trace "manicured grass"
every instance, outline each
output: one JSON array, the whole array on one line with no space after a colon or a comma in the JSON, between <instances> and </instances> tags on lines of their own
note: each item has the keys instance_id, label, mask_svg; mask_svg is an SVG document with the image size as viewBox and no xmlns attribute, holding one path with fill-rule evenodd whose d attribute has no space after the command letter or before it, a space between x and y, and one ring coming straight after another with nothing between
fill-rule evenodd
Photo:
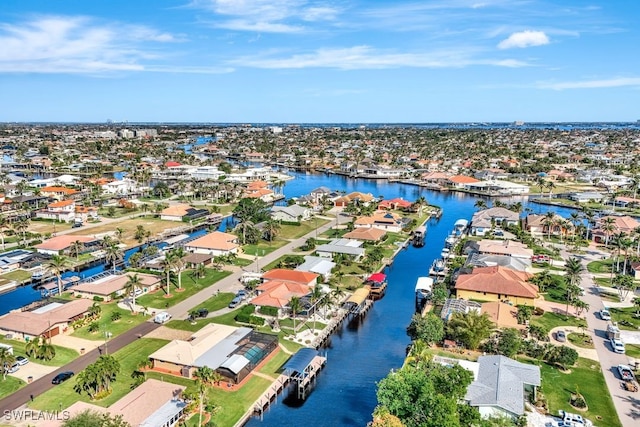
<instances>
[{"instance_id":1,"label":"manicured grass","mask_svg":"<svg viewBox=\"0 0 640 427\"><path fill-rule=\"evenodd\" d=\"M566 302L566 282L563 276L552 274L550 276L553 280L553 284L547 287L547 288L543 294L544 300L562 303Z\"/></svg>"},{"instance_id":2,"label":"manicured grass","mask_svg":"<svg viewBox=\"0 0 640 427\"><path fill-rule=\"evenodd\" d=\"M625 347L626 355L629 357L633 358L640 359L640 345L632 344L626 344Z\"/></svg>"},{"instance_id":3,"label":"manicured grass","mask_svg":"<svg viewBox=\"0 0 640 427\"><path fill-rule=\"evenodd\" d=\"M192 311L197 310L201 308L205 308L211 313L221 309L226 308L236 295L234 293L220 293L208 299L194 308Z\"/></svg>"},{"instance_id":4,"label":"manicured grass","mask_svg":"<svg viewBox=\"0 0 640 427\"><path fill-rule=\"evenodd\" d=\"M613 307L609 309L613 321L617 322L619 327L626 330L638 330L640 327L640 317L635 316L638 309L634 307L620 308L613 308Z\"/></svg>"},{"instance_id":5,"label":"manicured grass","mask_svg":"<svg viewBox=\"0 0 640 427\"><path fill-rule=\"evenodd\" d=\"M326 224L333 221L325 219L319 218L301 222L300 226L283 224L280 231L278 237L284 239L295 239L301 237Z\"/></svg>"},{"instance_id":6,"label":"manicured grass","mask_svg":"<svg viewBox=\"0 0 640 427\"><path fill-rule=\"evenodd\" d=\"M32 359L32 362L43 365L50 366L63 366L70 362L79 356L79 354L76 350L65 347L54 345L56 353L55 357L53 359L49 360ZM8 340L4 338L0 338L0 343L8 344L13 346L15 356L21 355L27 357L25 349L27 343L22 341L12 340Z\"/></svg>"},{"instance_id":7,"label":"manicured grass","mask_svg":"<svg viewBox=\"0 0 640 427\"><path fill-rule=\"evenodd\" d=\"M21 282L25 280L29 280L31 277L31 272L19 269L4 274L0 276L0 278L10 281L14 280L18 282Z\"/></svg>"},{"instance_id":8,"label":"manicured grass","mask_svg":"<svg viewBox=\"0 0 640 427\"><path fill-rule=\"evenodd\" d=\"M297 318L295 323L299 333L307 329L309 330L313 329L313 321L307 321L303 326L303 319ZM279 324L281 328L287 328L293 331L293 319L289 318L279 320ZM315 330L321 330L325 328L326 324L316 321Z\"/></svg>"},{"instance_id":9,"label":"manicured grass","mask_svg":"<svg viewBox=\"0 0 640 427\"><path fill-rule=\"evenodd\" d=\"M560 409L575 413L576 411L569 403L571 393L575 391L577 386L586 401L589 409L581 414L596 424L614 427L621 426L603 376L600 370L600 365L596 362L588 359L580 358L575 366L571 367L570 373L565 373L554 367L544 364L540 365L542 378L542 390L548 402L550 413L557 414Z\"/></svg>"},{"instance_id":10,"label":"manicured grass","mask_svg":"<svg viewBox=\"0 0 640 427\"><path fill-rule=\"evenodd\" d=\"M580 333L568 333L568 340L573 344L579 347L583 348L587 348L589 349L594 348L594 345L590 335L586 334L584 335Z\"/></svg>"},{"instance_id":11,"label":"manicured grass","mask_svg":"<svg viewBox=\"0 0 640 427\"><path fill-rule=\"evenodd\" d=\"M288 241L277 238L270 243L262 240L256 244L247 244L242 247L244 253L248 255L255 256L264 256L289 243Z\"/></svg>"},{"instance_id":12,"label":"manicured grass","mask_svg":"<svg viewBox=\"0 0 640 427\"><path fill-rule=\"evenodd\" d=\"M117 307L117 301L99 305L102 309L100 319L97 321L100 326L98 332L89 332L88 325L74 331L71 335L80 338L95 340L105 340L105 332L109 332L114 337L134 327L148 319L149 316L141 313L134 315L128 310ZM111 320L112 313L117 312L122 316L116 321Z\"/></svg>"},{"instance_id":13,"label":"manicured grass","mask_svg":"<svg viewBox=\"0 0 640 427\"><path fill-rule=\"evenodd\" d=\"M210 400L218 405L220 409L212 418L215 425L222 427L232 427L253 403L271 384L269 380L256 376L252 376L238 391L228 391L215 387L210 389L209 394ZM196 416L189 420L194 423L189 425L197 425L198 416Z\"/></svg>"},{"instance_id":14,"label":"manicured grass","mask_svg":"<svg viewBox=\"0 0 640 427\"><path fill-rule=\"evenodd\" d=\"M115 358L120 362L121 368L116 380L112 385L113 392L107 397L98 401L91 402L86 393L80 394L76 393L73 389L76 382L75 377L69 380L36 397L33 403L28 404L30 408L53 411L61 408L66 408L77 401L82 401L92 403L103 407L107 407L115 402L131 391L131 387L135 380L130 376L141 361L148 359L149 355L168 343L168 340L142 338L135 341L114 354Z\"/></svg>"},{"instance_id":15,"label":"manicured grass","mask_svg":"<svg viewBox=\"0 0 640 427\"><path fill-rule=\"evenodd\" d=\"M573 316L567 316L563 314L558 314L550 312L546 312L541 316L533 316L531 319L531 324L544 327L548 330L561 326L572 326L579 327L582 321L578 318Z\"/></svg>"},{"instance_id":16,"label":"manicured grass","mask_svg":"<svg viewBox=\"0 0 640 427\"><path fill-rule=\"evenodd\" d=\"M17 378L7 375L6 379L2 380L2 378L0 375L0 399L13 393L22 387L27 384L25 382Z\"/></svg>"},{"instance_id":17,"label":"manicured grass","mask_svg":"<svg viewBox=\"0 0 640 427\"><path fill-rule=\"evenodd\" d=\"M233 260L233 265L243 267L245 267L253 263L253 262L254 261L243 258L238 257Z\"/></svg>"},{"instance_id":18,"label":"manicured grass","mask_svg":"<svg viewBox=\"0 0 640 427\"><path fill-rule=\"evenodd\" d=\"M259 371L272 377L275 379L279 376L281 368L284 364L291 356L280 349L277 354L262 367Z\"/></svg>"},{"instance_id":19,"label":"manicured grass","mask_svg":"<svg viewBox=\"0 0 640 427\"><path fill-rule=\"evenodd\" d=\"M593 261L587 264L587 271L591 273L610 273L614 262L612 257L608 259L604 260Z\"/></svg>"},{"instance_id":20,"label":"manicured grass","mask_svg":"<svg viewBox=\"0 0 640 427\"><path fill-rule=\"evenodd\" d=\"M173 285L170 290L171 292L171 297L165 297L166 293L165 286L152 293L148 293L137 298L136 303L142 306L158 309L163 309L174 305L192 296L202 290L212 285L232 273L228 271L218 271L211 269L206 269L206 275L202 278L194 278L191 271L186 271L182 272L182 285L183 291L177 293L177 288Z\"/></svg>"}]
</instances>

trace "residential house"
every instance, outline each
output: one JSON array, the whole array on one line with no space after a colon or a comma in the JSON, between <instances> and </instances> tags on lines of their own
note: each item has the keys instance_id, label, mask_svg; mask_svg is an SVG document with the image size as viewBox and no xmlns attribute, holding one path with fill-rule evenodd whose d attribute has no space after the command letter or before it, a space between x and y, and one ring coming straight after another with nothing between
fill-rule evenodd
<instances>
[{"instance_id":1,"label":"residential house","mask_svg":"<svg viewBox=\"0 0 640 427\"><path fill-rule=\"evenodd\" d=\"M331 276L331 272L336 265L337 264L325 258L312 256L304 256L304 263L295 268L296 271L309 272L314 273L319 275L323 278L325 282L329 280Z\"/></svg>"},{"instance_id":2,"label":"residential house","mask_svg":"<svg viewBox=\"0 0 640 427\"><path fill-rule=\"evenodd\" d=\"M378 205L378 209L397 210L407 210L411 208L413 204L410 202L401 198L395 198L393 199L380 201Z\"/></svg>"},{"instance_id":3,"label":"residential house","mask_svg":"<svg viewBox=\"0 0 640 427\"><path fill-rule=\"evenodd\" d=\"M550 220L546 215L529 214L523 219L522 224L524 230L529 232L532 236L543 237L550 234L554 236L563 236L573 229L573 225L560 215L554 214Z\"/></svg>"},{"instance_id":4,"label":"residential house","mask_svg":"<svg viewBox=\"0 0 640 427\"><path fill-rule=\"evenodd\" d=\"M77 241L78 241L84 245L86 251L99 248L101 242L100 240L90 236L72 235L66 234L68 235L61 235L50 238L33 247L40 253L50 255L58 255L68 253L72 245Z\"/></svg>"},{"instance_id":5,"label":"residential house","mask_svg":"<svg viewBox=\"0 0 640 427\"><path fill-rule=\"evenodd\" d=\"M145 294L160 287L162 278L152 274L128 272L124 274L107 275L92 281L88 281L77 285L72 288L75 297L79 297L92 299L97 296L104 299L104 301L110 301L115 298L122 295L126 292L126 288L130 278L137 275L141 283L139 289Z\"/></svg>"},{"instance_id":6,"label":"residential house","mask_svg":"<svg viewBox=\"0 0 640 427\"><path fill-rule=\"evenodd\" d=\"M481 304L477 302L464 299L447 298L440 313L440 318L446 322L450 320L452 315L455 313L466 314L471 312L475 312L479 314L481 310Z\"/></svg>"},{"instance_id":7,"label":"residential house","mask_svg":"<svg viewBox=\"0 0 640 427\"><path fill-rule=\"evenodd\" d=\"M590 203L588 202L596 203L600 203L608 197L603 194L598 192L577 192L569 194L569 199L579 203Z\"/></svg>"},{"instance_id":8,"label":"residential house","mask_svg":"<svg viewBox=\"0 0 640 427\"><path fill-rule=\"evenodd\" d=\"M351 257L355 260L358 261L364 257L365 253L365 249L361 247L363 242L356 240L342 238L344 239L333 239L330 243L317 246L316 249L316 254L321 257L333 259L334 255L341 254Z\"/></svg>"},{"instance_id":9,"label":"residential house","mask_svg":"<svg viewBox=\"0 0 640 427\"><path fill-rule=\"evenodd\" d=\"M117 180L106 183L101 186L102 190L107 194L112 195L127 196L125 195L137 194L141 192L142 188L138 182L129 178L125 178L121 180Z\"/></svg>"},{"instance_id":10,"label":"residential house","mask_svg":"<svg viewBox=\"0 0 640 427\"><path fill-rule=\"evenodd\" d=\"M379 228L373 228L357 227L352 231L344 234L342 238L351 239L372 242L377 242L381 240L387 234L386 230Z\"/></svg>"},{"instance_id":11,"label":"residential house","mask_svg":"<svg viewBox=\"0 0 640 427\"><path fill-rule=\"evenodd\" d=\"M533 306L535 298L538 296L538 287L528 281L532 276L532 274L513 270L499 266L487 267L474 268L470 274L460 274L455 282L456 297L470 300L483 301L507 301L515 306L520 305L526 305Z\"/></svg>"},{"instance_id":12,"label":"residential house","mask_svg":"<svg viewBox=\"0 0 640 427\"><path fill-rule=\"evenodd\" d=\"M243 194L243 198L253 198L262 200L266 203L272 203L275 199L275 194L273 190L266 188L257 188L253 189L246 189Z\"/></svg>"},{"instance_id":13,"label":"residential house","mask_svg":"<svg viewBox=\"0 0 640 427\"><path fill-rule=\"evenodd\" d=\"M461 175L455 175L447 178L446 184L448 186L457 189L466 189L469 184L480 182L479 180L469 176Z\"/></svg>"},{"instance_id":14,"label":"residential house","mask_svg":"<svg viewBox=\"0 0 640 427\"><path fill-rule=\"evenodd\" d=\"M334 200L334 206L339 207L345 207L352 202L358 204L362 204L363 206L367 206L371 203L375 201L375 199L373 195L369 193L365 194L360 192L353 192L346 195L339 197Z\"/></svg>"},{"instance_id":15,"label":"residential house","mask_svg":"<svg viewBox=\"0 0 640 427\"><path fill-rule=\"evenodd\" d=\"M491 207L493 208L484 209L474 213L471 222L471 233L474 235L478 235L483 236L493 228L498 225L505 226L518 224L519 220L519 215L518 213L502 207Z\"/></svg>"},{"instance_id":16,"label":"residential house","mask_svg":"<svg viewBox=\"0 0 640 427\"><path fill-rule=\"evenodd\" d=\"M160 212L160 219L164 220L175 221L188 221L206 217L210 212L206 209L198 209L191 206L187 204L176 204L170 206L166 208Z\"/></svg>"},{"instance_id":17,"label":"residential house","mask_svg":"<svg viewBox=\"0 0 640 427\"><path fill-rule=\"evenodd\" d=\"M506 255L482 254L473 251L469 255L465 263L465 268L485 267L500 266L519 271L526 271L530 270L532 262L532 258L522 257L517 257Z\"/></svg>"},{"instance_id":18,"label":"residential house","mask_svg":"<svg viewBox=\"0 0 640 427\"><path fill-rule=\"evenodd\" d=\"M312 288L316 285L319 274L296 270L275 268L266 272L262 276L263 282L273 281L288 282L298 283Z\"/></svg>"},{"instance_id":19,"label":"residential house","mask_svg":"<svg viewBox=\"0 0 640 427\"><path fill-rule=\"evenodd\" d=\"M231 254L238 254L240 250L240 246L238 243L238 237L233 234L215 231L189 242L184 245L186 251L202 254L206 254L214 256L223 256Z\"/></svg>"},{"instance_id":20,"label":"residential house","mask_svg":"<svg viewBox=\"0 0 640 427\"><path fill-rule=\"evenodd\" d=\"M490 302L482 303L480 313L482 314L486 314L496 327L497 328L513 328L522 330L526 328L526 325L518 323L517 314L518 309L512 305L498 301L494 301Z\"/></svg>"},{"instance_id":21,"label":"residential house","mask_svg":"<svg viewBox=\"0 0 640 427\"><path fill-rule=\"evenodd\" d=\"M400 215L393 212L383 211L376 211L370 216L362 216L357 218L354 222L354 228L376 228L390 232L401 232L407 222L407 220Z\"/></svg>"},{"instance_id":22,"label":"residential house","mask_svg":"<svg viewBox=\"0 0 640 427\"><path fill-rule=\"evenodd\" d=\"M0 254L0 272L4 274L12 271L16 270L21 267L23 263L33 257L33 253L29 251L21 249L17 249L6 252Z\"/></svg>"},{"instance_id":23,"label":"residential house","mask_svg":"<svg viewBox=\"0 0 640 427\"><path fill-rule=\"evenodd\" d=\"M465 251L469 253L475 252L482 255L500 255L530 260L534 253L532 249L530 249L523 243L517 241L507 240L489 240L486 239L478 241L472 241L468 242Z\"/></svg>"},{"instance_id":24,"label":"residential house","mask_svg":"<svg viewBox=\"0 0 640 427\"><path fill-rule=\"evenodd\" d=\"M279 317L282 313L282 310L289 305L292 297L296 297L301 298L310 294L312 289L309 285L293 282L277 280L270 280L255 288L258 295L251 300L251 304L258 307L263 306L277 308Z\"/></svg>"},{"instance_id":25,"label":"residential house","mask_svg":"<svg viewBox=\"0 0 640 427\"><path fill-rule=\"evenodd\" d=\"M251 371L278 348L278 340L277 336L261 333L247 327L238 328L221 324L209 323L186 340L175 339L149 356L154 371L163 372L192 379L196 370L201 367L206 366L216 371L224 377L229 384L238 384L251 373Z\"/></svg>"},{"instance_id":26,"label":"residential house","mask_svg":"<svg viewBox=\"0 0 640 427\"><path fill-rule=\"evenodd\" d=\"M599 243L604 243L612 236L616 234L623 233L631 236L639 226L640 228L640 222L632 217L628 216L606 216L600 218L592 230L592 237L594 242ZM611 230L607 230L607 226L606 223L610 221L612 222Z\"/></svg>"},{"instance_id":27,"label":"residential house","mask_svg":"<svg viewBox=\"0 0 640 427\"><path fill-rule=\"evenodd\" d=\"M310 209L296 204L288 206L272 206L270 214L272 219L281 221L292 222L296 222L305 221L310 219L312 213Z\"/></svg>"},{"instance_id":28,"label":"residential house","mask_svg":"<svg viewBox=\"0 0 640 427\"><path fill-rule=\"evenodd\" d=\"M61 200L71 198L80 192L77 190L61 186L45 186L40 189L40 194L57 200Z\"/></svg>"},{"instance_id":29,"label":"residential house","mask_svg":"<svg viewBox=\"0 0 640 427\"><path fill-rule=\"evenodd\" d=\"M36 212L36 218L40 218L45 219L66 222L70 222L74 221L76 208L75 201L70 199L68 200L63 200L50 203L43 209Z\"/></svg>"},{"instance_id":30,"label":"residential house","mask_svg":"<svg viewBox=\"0 0 640 427\"><path fill-rule=\"evenodd\" d=\"M86 411L96 412L102 414L109 414L114 417L120 416L129 426L144 427L174 427L179 425L185 413L187 405L181 397L186 387L169 382L153 379L147 380L114 403L107 408L82 401L78 401L64 410L65 417L43 417L38 422L39 427L61 427L66 417L72 418Z\"/></svg>"},{"instance_id":31,"label":"residential house","mask_svg":"<svg viewBox=\"0 0 640 427\"><path fill-rule=\"evenodd\" d=\"M529 186L508 181L496 180L488 180L486 181L482 181L466 184L466 189L473 191L495 195L520 195L529 193Z\"/></svg>"},{"instance_id":32,"label":"residential house","mask_svg":"<svg viewBox=\"0 0 640 427\"><path fill-rule=\"evenodd\" d=\"M479 356L478 363L477 376L468 388L465 397L470 406L475 407L480 411L481 416L485 418L493 416L506 416L513 418L523 415L525 411L525 403L529 401L529 396L535 397L536 390L541 384L540 366L522 363L501 355L492 355L490 356Z\"/></svg>"},{"instance_id":33,"label":"residential house","mask_svg":"<svg viewBox=\"0 0 640 427\"><path fill-rule=\"evenodd\" d=\"M5 337L10 336L14 339L25 340L31 340L37 337L42 336L51 337L66 332L72 322L87 315L94 302L86 299L77 299L66 303L54 302L30 311L12 311L0 318L0 334Z\"/></svg>"}]
</instances>

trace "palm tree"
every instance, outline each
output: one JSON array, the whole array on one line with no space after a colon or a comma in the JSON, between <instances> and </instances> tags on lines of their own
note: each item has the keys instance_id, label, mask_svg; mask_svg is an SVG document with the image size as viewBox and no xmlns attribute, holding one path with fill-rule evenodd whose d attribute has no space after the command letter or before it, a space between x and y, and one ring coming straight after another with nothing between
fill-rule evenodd
<instances>
[{"instance_id":1,"label":"palm tree","mask_svg":"<svg viewBox=\"0 0 640 427\"><path fill-rule=\"evenodd\" d=\"M163 272L166 276L166 295L170 297L170 291L171 273L173 269L173 261L171 252L168 252L165 256L165 257L162 263L163 268Z\"/></svg>"},{"instance_id":2,"label":"palm tree","mask_svg":"<svg viewBox=\"0 0 640 427\"><path fill-rule=\"evenodd\" d=\"M12 226L16 233L21 233L22 237L21 244L24 245L26 244L26 232L29 227L29 220L27 219L20 219L22 220L15 221L12 225Z\"/></svg>"},{"instance_id":3,"label":"palm tree","mask_svg":"<svg viewBox=\"0 0 640 427\"><path fill-rule=\"evenodd\" d=\"M415 367L417 369L421 369L425 363L427 363L432 360L432 355L431 350L428 344L423 341L419 339L412 343L411 348L407 357L405 360L406 365Z\"/></svg>"},{"instance_id":4,"label":"palm tree","mask_svg":"<svg viewBox=\"0 0 640 427\"><path fill-rule=\"evenodd\" d=\"M181 282L181 276L182 272L187 267L183 259L186 255L186 253L182 247L178 247L171 251L171 264L173 268L177 275L177 279L178 289L180 290L182 289Z\"/></svg>"},{"instance_id":5,"label":"palm tree","mask_svg":"<svg viewBox=\"0 0 640 427\"><path fill-rule=\"evenodd\" d=\"M43 337L41 345L38 348L36 358L39 359L48 361L53 359L56 354L56 350L54 345L49 341L48 341Z\"/></svg>"},{"instance_id":6,"label":"palm tree","mask_svg":"<svg viewBox=\"0 0 640 427\"><path fill-rule=\"evenodd\" d=\"M475 209L482 210L487 208L487 205L485 201L481 199L477 199L474 205Z\"/></svg>"},{"instance_id":7,"label":"palm tree","mask_svg":"<svg viewBox=\"0 0 640 427\"><path fill-rule=\"evenodd\" d=\"M291 314L293 321L293 326L294 336L296 333L296 317L302 306L300 298L296 296L292 296L288 304L291 312Z\"/></svg>"},{"instance_id":8,"label":"palm tree","mask_svg":"<svg viewBox=\"0 0 640 427\"><path fill-rule=\"evenodd\" d=\"M140 288L143 284L141 279L138 274L134 274L133 276L129 276L127 281L125 285L125 291L130 293L132 297L131 311L134 313L136 304L136 290Z\"/></svg>"},{"instance_id":9,"label":"palm tree","mask_svg":"<svg viewBox=\"0 0 640 427\"><path fill-rule=\"evenodd\" d=\"M5 235L4 233L9 224L6 217L2 216L0 216L0 235L2 247L3 252L5 249Z\"/></svg>"},{"instance_id":10,"label":"palm tree","mask_svg":"<svg viewBox=\"0 0 640 427\"><path fill-rule=\"evenodd\" d=\"M70 251L70 255L71 255L75 256L76 260L78 260L80 255L84 249L84 244L78 240L76 240L71 244Z\"/></svg>"},{"instance_id":11,"label":"palm tree","mask_svg":"<svg viewBox=\"0 0 640 427\"><path fill-rule=\"evenodd\" d=\"M317 307L316 304L322 299L323 295L322 288L320 284L316 284L312 290L310 297L310 300L314 314L313 321L313 328L315 331L316 327L316 317L315 315L317 311Z\"/></svg>"},{"instance_id":12,"label":"palm tree","mask_svg":"<svg viewBox=\"0 0 640 427\"><path fill-rule=\"evenodd\" d=\"M614 218L609 216L609 217L604 218L602 222L600 227L603 232L604 232L606 237L605 240L605 245L608 249L609 245L609 241L611 236L615 232L616 228L615 224L615 220Z\"/></svg>"},{"instance_id":13,"label":"palm tree","mask_svg":"<svg viewBox=\"0 0 640 427\"><path fill-rule=\"evenodd\" d=\"M255 228L255 227L254 223L248 220L246 220L237 224L234 230L237 233L241 233L241 235L242 239L240 243L242 244L246 244L247 242L247 235L251 230Z\"/></svg>"},{"instance_id":14,"label":"palm tree","mask_svg":"<svg viewBox=\"0 0 640 427\"><path fill-rule=\"evenodd\" d=\"M270 219L265 222L264 230L265 232L265 236L269 242L273 241L276 237L281 229L281 226L278 220Z\"/></svg>"},{"instance_id":15,"label":"palm tree","mask_svg":"<svg viewBox=\"0 0 640 427\"><path fill-rule=\"evenodd\" d=\"M113 273L115 274L118 261L122 260L124 255L122 250L117 244L113 244L104 249L105 253L105 259L107 263L111 264L113 269Z\"/></svg>"},{"instance_id":16,"label":"palm tree","mask_svg":"<svg viewBox=\"0 0 640 427\"><path fill-rule=\"evenodd\" d=\"M581 315L583 311L589 311L590 305L582 300L578 298L576 298L572 304L574 308L576 311L576 315L579 316Z\"/></svg>"},{"instance_id":17,"label":"palm tree","mask_svg":"<svg viewBox=\"0 0 640 427\"><path fill-rule=\"evenodd\" d=\"M62 273L66 271L69 265L69 261L65 256L59 255L54 255L46 262L45 266L46 270L50 272L56 276L58 287L58 295L61 295L63 291L62 279L61 277Z\"/></svg>"},{"instance_id":18,"label":"palm tree","mask_svg":"<svg viewBox=\"0 0 640 427\"><path fill-rule=\"evenodd\" d=\"M2 368L3 380L6 380L6 376L10 368L16 361L16 357L6 348L0 346L0 365Z\"/></svg>"},{"instance_id":19,"label":"palm tree","mask_svg":"<svg viewBox=\"0 0 640 427\"><path fill-rule=\"evenodd\" d=\"M567 281L566 310L568 316L568 307L581 291L579 286L581 282L581 273L585 270L581 262L578 258L572 257L565 262L565 280Z\"/></svg>"},{"instance_id":20,"label":"palm tree","mask_svg":"<svg viewBox=\"0 0 640 427\"><path fill-rule=\"evenodd\" d=\"M463 342L466 346L472 350L477 349L482 341L490 336L490 334L494 327L492 322L486 313L482 314L475 311L471 311L467 313L454 313L451 318L447 326L450 334L455 338Z\"/></svg>"},{"instance_id":21,"label":"palm tree","mask_svg":"<svg viewBox=\"0 0 640 427\"><path fill-rule=\"evenodd\" d=\"M548 211L545 215L545 217L543 221L543 225L547 227L548 240L551 240L551 232L553 227L556 223L555 213L551 211Z\"/></svg>"},{"instance_id":22,"label":"palm tree","mask_svg":"<svg viewBox=\"0 0 640 427\"><path fill-rule=\"evenodd\" d=\"M199 398L199 421L198 425L202 425L202 417L205 400L206 395L209 387L213 384L215 371L211 368L207 366L204 366L199 368L195 371L194 375L196 379L196 386Z\"/></svg>"},{"instance_id":23,"label":"palm tree","mask_svg":"<svg viewBox=\"0 0 640 427\"><path fill-rule=\"evenodd\" d=\"M117 229L116 227L114 234L118 240L119 241L121 242L125 233L125 230L122 228L118 227Z\"/></svg>"}]
</instances>

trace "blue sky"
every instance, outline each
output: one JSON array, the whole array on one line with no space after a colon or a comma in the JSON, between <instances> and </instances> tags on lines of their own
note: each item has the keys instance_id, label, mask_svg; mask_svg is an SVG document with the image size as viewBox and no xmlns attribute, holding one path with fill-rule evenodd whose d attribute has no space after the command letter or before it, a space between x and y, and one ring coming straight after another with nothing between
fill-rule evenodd
<instances>
[{"instance_id":1,"label":"blue sky","mask_svg":"<svg viewBox=\"0 0 640 427\"><path fill-rule=\"evenodd\" d=\"M640 118L640 56L638 52L640 5L639 1L605 0L588 1L488 0L385 1L373 0L3 0L0 9L0 91L3 95L0 121L69 121L92 122L116 121L227 122L343 122L362 123L385 122L600 121L634 121Z\"/></svg>"}]
</instances>

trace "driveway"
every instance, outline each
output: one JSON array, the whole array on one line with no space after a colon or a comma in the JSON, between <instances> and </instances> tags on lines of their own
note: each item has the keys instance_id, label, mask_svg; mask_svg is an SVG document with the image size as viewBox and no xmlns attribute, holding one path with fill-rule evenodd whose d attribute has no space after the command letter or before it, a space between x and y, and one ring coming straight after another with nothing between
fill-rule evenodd
<instances>
[{"instance_id":1,"label":"driveway","mask_svg":"<svg viewBox=\"0 0 640 427\"><path fill-rule=\"evenodd\" d=\"M43 365L36 363L30 361L28 364L21 366L18 371L9 375L22 380L26 383L28 382L28 377L32 377L33 380L36 380L58 369L58 367L54 366L49 366Z\"/></svg>"},{"instance_id":2,"label":"driveway","mask_svg":"<svg viewBox=\"0 0 640 427\"><path fill-rule=\"evenodd\" d=\"M103 341L99 340L91 340L79 338L68 335L60 334L51 338L52 344L73 349L80 353L82 348L87 352L96 348L104 343Z\"/></svg>"}]
</instances>

